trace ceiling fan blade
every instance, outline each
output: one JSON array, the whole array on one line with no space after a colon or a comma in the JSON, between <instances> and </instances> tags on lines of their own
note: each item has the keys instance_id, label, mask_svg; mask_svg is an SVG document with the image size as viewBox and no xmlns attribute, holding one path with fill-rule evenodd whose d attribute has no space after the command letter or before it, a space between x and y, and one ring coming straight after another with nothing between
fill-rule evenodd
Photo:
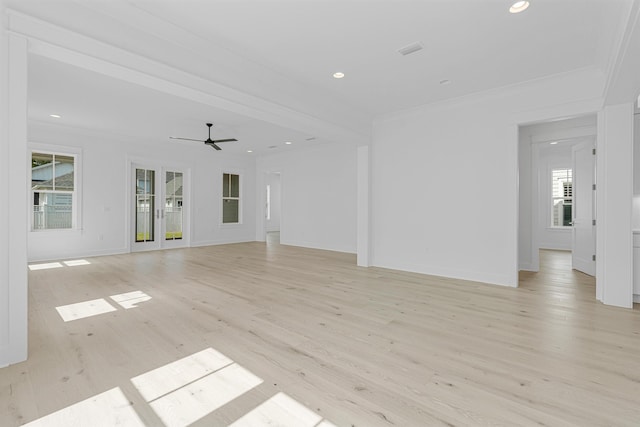
<instances>
[{"instance_id":1,"label":"ceiling fan blade","mask_svg":"<svg viewBox=\"0 0 640 427\"><path fill-rule=\"evenodd\" d=\"M211 146L213 148L219 151L221 150L221 148L215 144L215 142L211 140L207 140L209 141L205 141L205 145Z\"/></svg>"},{"instance_id":2,"label":"ceiling fan blade","mask_svg":"<svg viewBox=\"0 0 640 427\"><path fill-rule=\"evenodd\" d=\"M171 139L182 140L194 141L199 142L203 142L203 140L193 139L188 138L174 137L170 137L172 136L168 137Z\"/></svg>"},{"instance_id":3,"label":"ceiling fan blade","mask_svg":"<svg viewBox=\"0 0 640 427\"><path fill-rule=\"evenodd\" d=\"M215 143L228 142L237 141L237 139L232 138L230 139L226 139L214 140L211 142Z\"/></svg>"}]
</instances>

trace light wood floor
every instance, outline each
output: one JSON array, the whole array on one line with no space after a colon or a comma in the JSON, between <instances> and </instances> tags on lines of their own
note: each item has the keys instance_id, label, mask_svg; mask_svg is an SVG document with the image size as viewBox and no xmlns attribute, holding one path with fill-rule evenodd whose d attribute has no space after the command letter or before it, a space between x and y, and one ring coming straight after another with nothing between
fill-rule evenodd
<instances>
[{"instance_id":1,"label":"light wood floor","mask_svg":"<svg viewBox=\"0 0 640 427\"><path fill-rule=\"evenodd\" d=\"M338 426L535 425L558 426L640 426L640 312L603 306L595 301L594 280L570 269L569 253L542 251L540 272L522 274L520 288L514 289L382 269L356 267L353 255L255 242L251 243L91 258L88 265L29 272L30 318L29 361L0 370L0 426L12 426L26 423L118 386L148 426L162 425L158 417L132 385L131 378L210 347L225 355L265 381L255 388L196 422L196 426L227 425L277 393L283 392ZM64 323L54 307L140 290L153 298L134 307Z\"/></svg>"}]
</instances>

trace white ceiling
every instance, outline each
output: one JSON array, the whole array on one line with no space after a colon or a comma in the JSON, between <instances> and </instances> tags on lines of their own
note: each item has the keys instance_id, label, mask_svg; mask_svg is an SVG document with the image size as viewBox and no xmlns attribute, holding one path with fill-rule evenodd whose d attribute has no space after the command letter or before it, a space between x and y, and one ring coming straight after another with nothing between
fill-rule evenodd
<instances>
[{"instance_id":1,"label":"white ceiling","mask_svg":"<svg viewBox=\"0 0 640 427\"><path fill-rule=\"evenodd\" d=\"M508 12L510 0L315 0L241 1L191 2L188 7L176 1L146 2L138 6L156 16L224 46L243 57L251 59L296 80L318 87L373 115L381 114L457 96L591 66L605 67L613 42L614 28L619 24L622 0L531 0L531 8L517 16ZM414 42L421 42L425 49L405 57L396 50ZM346 73L345 79L336 80L331 77L336 70ZM452 83L443 87L438 82L447 79Z\"/></svg>"},{"instance_id":2,"label":"white ceiling","mask_svg":"<svg viewBox=\"0 0 640 427\"><path fill-rule=\"evenodd\" d=\"M10 7L127 50L273 102L347 127L364 128L377 115L583 68L595 68L608 72L631 0L531 0L530 9L516 16L508 12L510 0L153 0L82 0L9 0ZM292 131L170 96L41 58L34 58L30 73L30 113L39 117L56 109L70 111L74 120L91 127L108 128L126 134L140 134L140 127L156 126L160 134L196 137L205 133L204 121L218 123L215 136L239 138L238 151L253 148L264 151L268 145L281 144L286 139L306 140L312 132ZM413 42L422 42L424 50L402 57L396 50ZM330 76L337 70L347 75L339 81ZM440 85L445 78L452 83Z\"/></svg>"},{"instance_id":3,"label":"white ceiling","mask_svg":"<svg viewBox=\"0 0 640 427\"><path fill-rule=\"evenodd\" d=\"M307 141L311 136L275 125L198 103L109 77L37 55L29 55L29 118L34 121L55 123L104 133L108 136L132 137L143 142L167 140L171 136L205 140L208 135L207 122L213 122L211 139L236 138L238 142L228 142L219 145L228 153L245 153L250 150L257 154L312 145L321 140ZM196 142L173 141L178 144L195 144ZM49 114L58 114L61 118L52 118ZM285 145L286 141L293 142L291 146Z\"/></svg>"}]
</instances>

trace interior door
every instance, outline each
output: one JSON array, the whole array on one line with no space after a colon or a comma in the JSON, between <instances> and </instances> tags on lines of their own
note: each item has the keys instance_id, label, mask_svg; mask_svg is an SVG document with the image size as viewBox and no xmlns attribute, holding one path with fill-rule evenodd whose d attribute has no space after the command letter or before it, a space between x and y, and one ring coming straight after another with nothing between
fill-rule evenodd
<instances>
[{"instance_id":1,"label":"interior door","mask_svg":"<svg viewBox=\"0 0 640 427\"><path fill-rule=\"evenodd\" d=\"M573 185L572 216L573 220L572 235L572 268L593 276L595 275L595 256L596 242L594 206L595 160L592 140L577 145L572 148L573 172Z\"/></svg>"},{"instance_id":2,"label":"interior door","mask_svg":"<svg viewBox=\"0 0 640 427\"><path fill-rule=\"evenodd\" d=\"M132 164L133 190L132 251L141 251L188 246L188 235L185 231L186 227L186 208L185 187L187 183L185 172L176 168L159 167L154 165Z\"/></svg>"}]
</instances>

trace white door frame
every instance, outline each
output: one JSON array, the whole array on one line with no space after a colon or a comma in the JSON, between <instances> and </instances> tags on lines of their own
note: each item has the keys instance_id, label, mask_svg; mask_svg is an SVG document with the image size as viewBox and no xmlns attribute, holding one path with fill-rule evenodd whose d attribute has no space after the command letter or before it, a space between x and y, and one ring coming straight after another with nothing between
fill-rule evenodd
<instances>
[{"instance_id":1,"label":"white door frame","mask_svg":"<svg viewBox=\"0 0 640 427\"><path fill-rule=\"evenodd\" d=\"M527 271L539 272L539 253L540 245L537 233L538 222L540 221L540 217L538 213L539 193L541 191L538 173L540 152L540 147L554 141L595 141L596 135L583 134L560 139L556 138L549 139L545 137L539 138L535 138L525 146L530 148L531 158L531 184L530 205L532 208L532 214L530 227L531 237L531 263L530 267ZM594 183L595 181L595 170L594 172ZM518 233L518 239L520 239L519 231ZM520 150L525 147L519 147ZM518 271L520 269L518 263Z\"/></svg>"}]
</instances>

